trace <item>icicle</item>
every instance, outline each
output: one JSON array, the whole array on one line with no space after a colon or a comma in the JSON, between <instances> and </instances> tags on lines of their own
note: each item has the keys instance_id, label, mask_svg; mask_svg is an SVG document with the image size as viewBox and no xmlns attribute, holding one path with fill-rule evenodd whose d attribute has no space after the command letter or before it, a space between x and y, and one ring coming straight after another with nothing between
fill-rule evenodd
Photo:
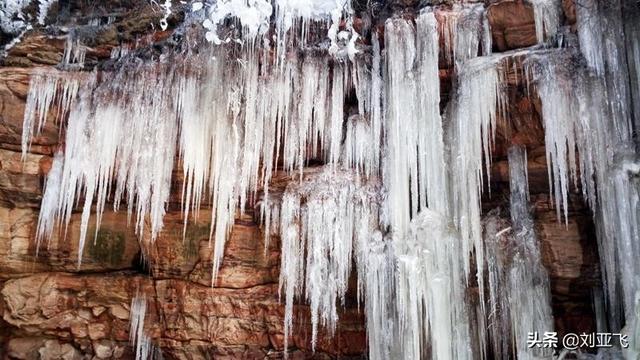
<instances>
[{"instance_id":1,"label":"icicle","mask_svg":"<svg viewBox=\"0 0 640 360\"><path fill-rule=\"evenodd\" d=\"M499 216L499 211L495 209L488 213L483 219L486 268L488 281L487 286L488 292L487 301L489 306L485 315L487 319L486 330L480 329L482 339L487 339L483 342L490 344L495 359L509 359L512 338L503 334L511 334L511 318L509 302L509 284L508 274L511 248L513 247L512 240L510 233L511 228L509 222Z\"/></svg>"},{"instance_id":2,"label":"icicle","mask_svg":"<svg viewBox=\"0 0 640 360\"><path fill-rule=\"evenodd\" d=\"M465 298L465 284L460 255L460 243L455 230L442 215L426 207L412 220L410 230L406 239L395 246L397 257L397 270L395 291L398 321L400 358L417 359L427 352L425 340L430 341L431 345L432 359L469 359L473 358Z\"/></svg>"},{"instance_id":3,"label":"icicle","mask_svg":"<svg viewBox=\"0 0 640 360\"><path fill-rule=\"evenodd\" d=\"M389 176L387 188L389 192L389 209L394 209L391 213L391 227L397 237L402 238L406 235L411 217L428 204L437 211L447 214L448 202L446 198L444 163L444 147L442 137L442 124L439 112L438 35L434 13L424 12L416 20L418 36L416 39L416 29L406 20L395 18L387 21L385 33L387 54L395 54L387 59L387 87L388 94L386 134L389 156L387 173Z\"/></svg>"},{"instance_id":4,"label":"icicle","mask_svg":"<svg viewBox=\"0 0 640 360\"><path fill-rule=\"evenodd\" d=\"M153 350L153 345L149 336L144 333L144 328L147 304L146 297L137 295L132 300L130 310L130 328L129 332L130 338L130 343L135 346L135 360L146 360L150 358Z\"/></svg>"},{"instance_id":5,"label":"icicle","mask_svg":"<svg viewBox=\"0 0 640 360\"><path fill-rule=\"evenodd\" d=\"M528 0L531 4L533 8L536 33L536 36L538 43L543 43L547 39L555 35L560 26L561 6L561 2L558 0ZM577 4L577 8L581 6Z\"/></svg>"},{"instance_id":6,"label":"icicle","mask_svg":"<svg viewBox=\"0 0 640 360\"><path fill-rule=\"evenodd\" d=\"M362 227L357 231L356 252L356 261L358 276L358 299L364 298L369 354L369 358L376 360L390 359L394 340L389 334L394 334L396 330L393 322L394 314L393 304L394 294L393 290L395 286L394 277L395 259L392 248L392 239L384 237L379 231L375 231L371 234L368 227Z\"/></svg>"}]
</instances>

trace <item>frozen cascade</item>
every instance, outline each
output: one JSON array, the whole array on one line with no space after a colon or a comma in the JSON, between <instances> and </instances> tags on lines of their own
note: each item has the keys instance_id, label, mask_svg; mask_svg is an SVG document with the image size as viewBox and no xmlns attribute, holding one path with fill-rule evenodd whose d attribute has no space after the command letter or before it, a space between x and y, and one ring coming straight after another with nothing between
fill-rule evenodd
<instances>
[{"instance_id":1,"label":"frozen cascade","mask_svg":"<svg viewBox=\"0 0 640 360\"><path fill-rule=\"evenodd\" d=\"M130 215L135 210L138 234L142 237L145 217L151 214L151 240L155 239L162 227L162 218L168 198L176 146L165 146L177 142L184 173L182 204L186 222L191 211L196 217L206 192L212 203L212 237L215 241L213 271L215 276L223 254L224 242L233 223L237 206L242 211L250 192L256 192L260 184L266 191L273 167L280 155L287 170L302 169L309 157L319 157L318 147L331 163L336 164L340 161L343 120L343 100L351 79L348 65L335 63L332 72L328 57L308 57L301 63L296 59L287 59L284 71L275 71L266 65L268 52L246 51L242 60L227 68L228 52L218 48L213 57L190 59L185 66L125 64L118 73L84 76L83 85L86 90L79 99L76 75L54 77L34 76L24 122L23 149L27 149L33 132L39 131L54 100L62 103L60 112L69 113L66 135L65 162L57 211L46 212L51 216L58 216L67 223L82 188L84 206L80 240L83 249L91 206L95 197L99 221L107 199L112 197L117 210L122 199L126 200ZM204 72L188 64L204 61L209 65ZM301 101L294 101L292 95L298 88L303 93ZM149 97L147 89L157 88L153 84L164 87ZM202 78L219 87L204 86ZM134 110L129 109L128 103L140 103ZM381 96L377 89L372 96ZM369 148L368 155L376 150ZM379 136L379 130L371 136Z\"/></svg>"},{"instance_id":2,"label":"frozen cascade","mask_svg":"<svg viewBox=\"0 0 640 360\"><path fill-rule=\"evenodd\" d=\"M508 151L510 184L510 206L512 229L514 245L512 261L508 276L509 288L509 301L511 320L511 327L518 359L531 359L548 358L553 354L553 349L537 348L529 348L524 340L532 332L542 334L553 330L553 317L550 302L549 280L548 275L541 262L541 256L532 216L529 207L529 195L526 152L523 147L513 146Z\"/></svg>"},{"instance_id":3,"label":"frozen cascade","mask_svg":"<svg viewBox=\"0 0 640 360\"><path fill-rule=\"evenodd\" d=\"M526 61L542 102L546 142L550 159L550 180L553 184L557 205L564 207L566 218L568 185L571 179L575 183L579 166L580 180L583 193L593 210L598 230L599 251L607 296L607 311L611 328L620 328L618 306L620 298L618 294L621 288L627 322L632 320L635 293L639 288L636 275L640 270L632 259L640 255L640 250L633 239L638 239L637 191L638 187L634 174L624 169L626 164L635 164L634 153L628 118L624 114L630 113L626 97L616 98L624 101L616 101L594 94L618 94L612 87L618 74L614 73L607 67L604 75L600 75L595 71L575 71L571 53L559 49L543 56L533 56ZM605 64L611 64L616 59L607 59ZM576 147L580 157L576 156Z\"/></svg>"},{"instance_id":4,"label":"frozen cascade","mask_svg":"<svg viewBox=\"0 0 640 360\"><path fill-rule=\"evenodd\" d=\"M333 335L338 318L337 309L338 301L343 305L354 252L354 244L367 244L372 237L378 223L379 186L375 181L363 182L354 173L325 167L311 174L307 174L298 182L290 182L283 195L280 213L280 235L282 243L282 255L280 277L280 292L285 296L285 349L292 330L294 297L304 297L310 305L312 328L312 346L315 347L318 327L323 326ZM360 246L357 251L366 251L366 247Z\"/></svg>"}]
</instances>

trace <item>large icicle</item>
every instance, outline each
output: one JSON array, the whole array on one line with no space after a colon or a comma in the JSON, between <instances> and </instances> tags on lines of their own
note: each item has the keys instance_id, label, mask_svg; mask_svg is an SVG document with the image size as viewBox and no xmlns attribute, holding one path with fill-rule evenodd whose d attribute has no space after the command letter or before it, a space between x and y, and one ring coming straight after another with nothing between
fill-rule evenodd
<instances>
[{"instance_id":1,"label":"large icicle","mask_svg":"<svg viewBox=\"0 0 640 360\"><path fill-rule=\"evenodd\" d=\"M547 53L540 56L533 57L527 61L539 58L540 62L533 62L537 67L533 70L534 80L537 84L538 94L542 101L542 118L545 130L545 144L548 166L549 187L554 196L557 214L559 221L562 211L566 222L568 218L568 197L570 183L577 184L576 139L576 129L572 117L576 112L576 106L573 95L571 72L564 64L572 59L565 56L555 56L551 53Z\"/></svg>"},{"instance_id":2,"label":"large icicle","mask_svg":"<svg viewBox=\"0 0 640 360\"><path fill-rule=\"evenodd\" d=\"M453 224L449 224L450 209L446 179L442 122L439 105L440 99L438 67L438 28L434 13L427 9L417 17L415 26L402 18L391 18L385 25L387 60L387 115L385 129L387 152L385 163L384 184L388 193L386 206L396 259L396 273L395 284L398 342L393 350L396 356L409 359L420 358L429 353L428 341L431 346L431 359L465 359L473 357L465 291L465 265L460 254L467 250L460 247L461 243Z\"/></svg>"}]
</instances>

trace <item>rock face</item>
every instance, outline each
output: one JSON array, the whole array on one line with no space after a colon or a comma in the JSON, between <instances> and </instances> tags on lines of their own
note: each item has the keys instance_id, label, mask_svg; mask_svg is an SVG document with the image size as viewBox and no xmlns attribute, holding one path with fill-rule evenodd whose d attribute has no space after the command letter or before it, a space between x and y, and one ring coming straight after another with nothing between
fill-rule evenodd
<instances>
[{"instance_id":1,"label":"rock face","mask_svg":"<svg viewBox=\"0 0 640 360\"><path fill-rule=\"evenodd\" d=\"M139 238L129 226L126 212L105 211L99 232L90 226L89 236L81 267L75 265L78 254L79 214L74 214L68 229L56 232L51 240L36 247L35 235L44 179L59 143L59 125L50 120L40 135L34 139L29 153L22 160L20 150L23 114L32 66L57 65L62 57L64 43L61 38L32 31L2 60L5 67L0 68L0 315L0 357L11 359L128 359L136 357L129 341L130 303L135 295L144 295L148 302L145 330L167 359L244 358L282 358L284 342L284 307L277 296L281 245L276 237L265 247L264 235L251 211L237 216L218 277L212 285L208 211L201 211L198 221L189 221L183 238L183 220L177 203L172 205L164 219L164 230L152 245L145 233ZM508 168L506 150L510 143L525 144L529 150L529 175L534 213L545 265L550 275L556 326L560 332L592 332L596 325L589 294L600 282L596 240L590 213L577 197L572 201L568 224L559 223L550 202L539 106L524 97L523 84L516 85L508 110L510 117L498 131L491 178L492 195L483 200L485 210L508 206ZM363 313L356 305L355 292L351 292L341 313L337 330L333 337L321 332L315 351L311 351L310 309L303 303L295 307L293 339L289 341L291 358L365 357L366 337ZM87 55L89 66L108 66L109 53L115 45L148 35L144 40L153 43L167 39L170 33L152 32L148 25L159 16L146 8L138 11L129 1L106 1L120 10L113 16L99 9L100 17L114 16L115 21L96 36ZM492 2L487 11L495 49L501 51L529 46L536 43L532 8L522 0ZM70 8L55 8L50 16L70 16L63 13L81 14L88 10L72 1L61 2ZM172 197L179 202L181 185L177 172ZM572 2L564 1L568 21L574 21ZM444 76L442 89L450 88L450 78ZM402 1L402 7L414 7L416 2Z\"/></svg>"}]
</instances>

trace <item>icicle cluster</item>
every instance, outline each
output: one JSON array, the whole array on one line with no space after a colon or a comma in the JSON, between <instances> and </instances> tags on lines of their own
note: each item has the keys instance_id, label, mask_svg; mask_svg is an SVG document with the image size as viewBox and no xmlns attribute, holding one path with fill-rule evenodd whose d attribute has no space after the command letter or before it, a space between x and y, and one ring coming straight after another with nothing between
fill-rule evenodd
<instances>
[{"instance_id":1,"label":"icicle cluster","mask_svg":"<svg viewBox=\"0 0 640 360\"><path fill-rule=\"evenodd\" d=\"M482 244L480 206L481 194L484 181L483 165L488 177L491 155L490 150L499 114L504 111L506 100L503 89L504 76L500 66L505 55L501 55L476 58L469 61L459 74L457 96L449 113L452 118L448 132L448 142L451 147L450 162L451 160L452 196L453 212L462 241L462 255L464 259L465 273L469 273L471 251L475 248L477 272L480 282L484 266Z\"/></svg>"},{"instance_id":2,"label":"icicle cluster","mask_svg":"<svg viewBox=\"0 0 640 360\"><path fill-rule=\"evenodd\" d=\"M612 301L621 287L628 324L635 324L635 295L640 289L637 240L640 235L640 187L638 159L632 141L631 101L636 100L635 85L625 82L631 71L637 78L640 55L638 40L621 37L621 27L637 29L637 24L622 21L620 2L606 8L597 0L577 10L581 50L587 69L571 68L577 55L565 50L528 50L491 55L491 36L482 4L454 5L451 12L426 8L413 20L394 16L385 22L384 53L374 30L371 56L357 56L350 4L342 1L225 1L211 3L194 2L191 9L202 12L207 40L228 45L207 47L179 62L167 53L147 64L127 55L127 47L114 50L111 57L120 61L117 71L81 74L33 73L24 120L23 155L48 121L67 118L64 151L57 152L47 179L37 231L39 245L59 224L66 231L72 212L81 203L80 265L92 207L96 209L97 230L107 203L117 210L124 201L141 237L147 228L151 242L159 235L170 196L175 159L182 163L181 203L185 224L205 205L212 207L213 282L235 217L260 190L265 234L279 236L282 244L280 291L285 303L285 349L293 327L294 300L305 300L311 307L312 344L315 348L320 327L334 333L353 265L358 273L358 300L364 302L371 359L409 358L471 359L490 342L495 357L507 357L512 347L521 359L540 355L505 337L511 331L519 342L531 332L552 330L547 272L543 269L528 202L525 153L520 149L510 150L511 226L493 216L485 221L484 238L481 217L481 195L489 173L494 132L506 106L506 62L526 54L528 74L541 100L550 180L559 216L568 214L570 184L580 185L597 218L610 315L616 312ZM552 0L532 0L539 43L554 35L559 25L559 3ZM444 43L444 62L454 66L457 79L443 130L439 72L440 42ZM148 356L151 344L143 332L146 301L136 297L132 303L131 341L137 344L136 359ZM85 59L82 45L70 36L63 60L65 66L81 67ZM270 193L269 184L277 166L295 178L280 196ZM327 27L327 47L309 49L312 24ZM232 17L241 24L242 39L221 36L221 24ZM472 304L466 292L475 271L480 295L479 305ZM345 112L345 97L356 95L359 109ZM304 170L310 159L326 163L320 170ZM266 36L272 14L276 22L273 43ZM628 64L618 49L629 43Z\"/></svg>"},{"instance_id":3,"label":"icicle cluster","mask_svg":"<svg viewBox=\"0 0 640 360\"><path fill-rule=\"evenodd\" d=\"M49 117L53 117L54 123L63 119L68 115L72 102L77 96L80 85L80 75L73 75L61 73L55 71L35 70L31 75L29 90L27 97L23 124L22 139L22 157L24 159L31 146L31 139L42 131Z\"/></svg>"},{"instance_id":4,"label":"icicle cluster","mask_svg":"<svg viewBox=\"0 0 640 360\"><path fill-rule=\"evenodd\" d=\"M488 21L483 4L454 4L452 9L447 11L438 9L435 10L440 36L443 40L444 46L444 57L448 65L454 65L457 69L466 61L478 56L481 50L483 56L491 54L492 39Z\"/></svg>"},{"instance_id":5,"label":"icicle cluster","mask_svg":"<svg viewBox=\"0 0 640 360\"><path fill-rule=\"evenodd\" d=\"M375 182L362 182L350 172L325 168L315 173L307 175L299 182L291 182L283 195L280 213L280 235L282 243L282 254L280 278L280 291L285 295L285 347L292 329L294 297L304 297L310 305L312 326L312 346L315 347L319 325L324 327L333 335L338 319L337 310L338 302L344 305L344 298L347 288L354 251L365 252L378 224L379 189Z\"/></svg>"},{"instance_id":6,"label":"icicle cluster","mask_svg":"<svg viewBox=\"0 0 640 360\"><path fill-rule=\"evenodd\" d=\"M554 36L560 27L560 21L562 12L561 5L561 0L528 0L531 4L533 8L537 42L542 44L545 40Z\"/></svg>"},{"instance_id":7,"label":"icicle cluster","mask_svg":"<svg viewBox=\"0 0 640 360\"><path fill-rule=\"evenodd\" d=\"M531 333L544 333L553 330L553 319L550 301L549 279L541 261L541 255L533 221L529 208L529 198L526 151L522 147L514 146L509 149L510 205L511 219L510 223L499 216L499 211L495 210L483 218L485 247L488 281L488 310L486 314L488 332L487 337L495 358L500 359L508 358L512 348L518 359L532 359L549 358L553 355L551 349L531 348L526 344L527 335ZM514 334L510 338L504 334Z\"/></svg>"}]
</instances>

